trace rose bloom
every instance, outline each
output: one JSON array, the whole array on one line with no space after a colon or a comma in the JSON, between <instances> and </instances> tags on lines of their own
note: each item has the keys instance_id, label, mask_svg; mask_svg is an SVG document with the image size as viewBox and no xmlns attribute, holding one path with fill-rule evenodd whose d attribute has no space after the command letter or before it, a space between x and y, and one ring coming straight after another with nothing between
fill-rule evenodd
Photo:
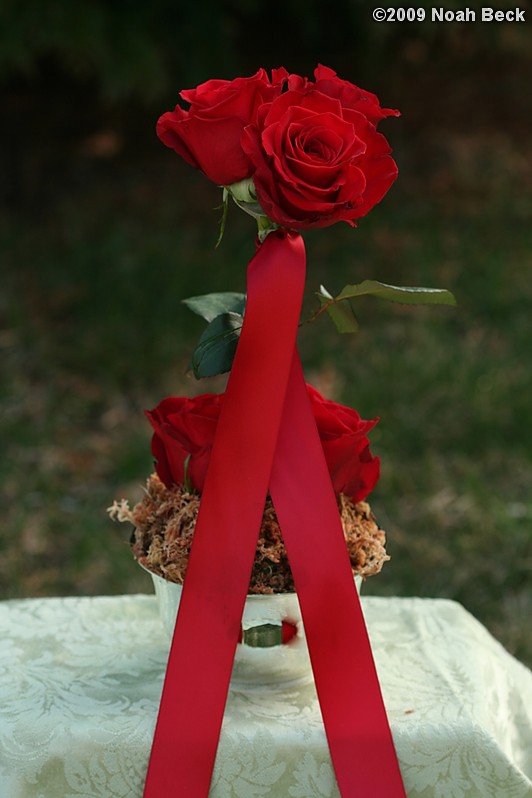
<instances>
[{"instance_id":1,"label":"rose bloom","mask_svg":"<svg viewBox=\"0 0 532 798\"><path fill-rule=\"evenodd\" d=\"M326 399L313 386L307 385L308 392L335 494L344 493L355 502L361 501L367 497L376 485L380 475L380 460L371 454L367 433L374 427L378 420L363 420L356 410Z\"/></svg>"},{"instance_id":2,"label":"rose bloom","mask_svg":"<svg viewBox=\"0 0 532 798\"><path fill-rule=\"evenodd\" d=\"M180 91L180 97L191 105L187 111L177 105L174 111L163 114L158 121L156 129L157 134L164 144L173 149L191 165L201 170L211 180L219 185L229 185L250 176L252 168L240 144L243 128L255 121L258 109L261 105L270 101L279 95L288 76L284 68L273 70L271 82L263 68L251 77L231 80L210 80L193 89Z\"/></svg>"},{"instance_id":3,"label":"rose bloom","mask_svg":"<svg viewBox=\"0 0 532 798\"><path fill-rule=\"evenodd\" d=\"M153 411L146 411L146 415L154 430L151 447L152 453L155 459L156 471L162 482L168 487L174 484L182 485L185 481L185 460L190 455L187 467L187 475L190 485L201 493L203 488L218 419L222 395L206 394L194 398L172 397L164 399Z\"/></svg>"},{"instance_id":4,"label":"rose bloom","mask_svg":"<svg viewBox=\"0 0 532 798\"><path fill-rule=\"evenodd\" d=\"M156 472L163 483L169 488L174 484L182 485L185 479L184 466L186 458L190 455L187 470L188 479L192 487L201 493L203 489L221 406L223 395L205 394L194 398L172 397L165 399L152 411L145 412L154 430L152 441L152 450L156 463ZM344 493L356 502L364 499L373 489L379 478L379 459L371 455L367 434L377 421L363 421L355 410L325 399L316 389L308 384L307 388L335 494Z\"/></svg>"},{"instance_id":5,"label":"rose bloom","mask_svg":"<svg viewBox=\"0 0 532 798\"><path fill-rule=\"evenodd\" d=\"M280 226L302 230L329 226L339 220L353 225L383 198L397 176L397 166L390 155L391 149L385 137L376 130L377 123L387 116L398 115L397 111L381 108L376 96L338 78L333 70L320 65L315 71L315 82L291 74L288 82L288 91L259 108L256 121L245 128L241 144L253 165L253 180L258 200L266 215Z\"/></svg>"}]
</instances>

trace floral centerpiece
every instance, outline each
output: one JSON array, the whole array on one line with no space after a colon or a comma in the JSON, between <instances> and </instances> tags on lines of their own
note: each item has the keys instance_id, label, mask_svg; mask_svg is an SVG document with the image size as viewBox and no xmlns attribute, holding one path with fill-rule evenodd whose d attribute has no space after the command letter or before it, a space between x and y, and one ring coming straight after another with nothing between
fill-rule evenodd
<instances>
[{"instance_id":1,"label":"floral centerpiece","mask_svg":"<svg viewBox=\"0 0 532 798\"><path fill-rule=\"evenodd\" d=\"M169 397L146 414L154 429L152 444L156 472L148 478L143 499L131 510L126 500L115 502L109 511L112 517L133 524L134 530L131 540L134 556L146 569L172 582L183 583L189 556L203 488L223 396L208 394L193 398ZM325 399L309 384L308 391L335 493L354 575L365 578L379 572L388 557L385 550L385 533L379 527L366 499L379 478L379 459L371 454L367 434L377 421L363 421L356 411ZM294 592L294 581L272 499L267 497L248 592L252 594Z\"/></svg>"},{"instance_id":2,"label":"floral centerpiece","mask_svg":"<svg viewBox=\"0 0 532 798\"><path fill-rule=\"evenodd\" d=\"M225 394L167 398L146 414L153 429L152 448L156 473L149 477L144 498L132 509L124 499L109 509L112 517L133 523L133 555L160 580L184 586L167 673L145 795L158 796L173 767L168 734L178 734L186 773L184 794L206 794L237 640L254 647L258 638L245 639L250 623L240 623L246 592L283 595L298 590L316 683L339 785L353 784L352 755L341 742L361 707L358 690L351 682L363 683L373 732L356 750L370 777L356 776L360 794L404 795L353 580L379 572L386 559L385 538L366 500L379 478L379 460L370 452L368 434L376 421L363 421L356 411L326 399L304 381L295 343L304 283L305 253L300 232L344 221L353 226L381 201L398 174L388 141L377 129L381 121L400 112L381 107L378 98L319 65L313 80L278 69L232 80L212 80L179 94L188 105L162 115L157 124L158 138L222 189L221 241L231 201L257 221L257 252L248 265L248 294L228 292L189 298L184 303L208 322L191 359L196 378L231 371ZM358 326L352 302L364 294L405 303L455 303L446 290L389 286L373 279L347 285L335 296L320 285L315 318L326 312L341 333L355 332ZM259 639L258 645L296 651L303 628L292 607L277 619L280 636ZM172 728L172 711L185 711L189 727L185 735ZM210 680L200 685L198 674L214 649L219 659L210 663ZM264 335L273 313L277 322L273 341ZM338 686L349 692L342 702L337 701Z\"/></svg>"},{"instance_id":3,"label":"floral centerpiece","mask_svg":"<svg viewBox=\"0 0 532 798\"><path fill-rule=\"evenodd\" d=\"M381 107L377 97L338 77L334 71L320 64L315 71L314 81L276 69L270 78L262 68L253 77L211 81L179 94L190 106L188 111L179 106L159 119L156 131L163 142L223 189L223 236L229 200L257 219L259 240L277 228L302 230L328 226L343 220L352 226L383 198L398 174L387 139L376 129L380 121L400 112ZM206 395L193 398L169 397L146 414L154 430L152 445L156 473L148 479L145 496L132 510L124 499L110 508L111 517L134 524L132 547L137 561L170 581L183 582L220 408L223 396ZM356 411L324 399L313 387L307 386L338 504L354 575L365 577L378 573L387 559L384 536L366 500L379 478L379 459L371 454L367 434L377 421L363 421ZM228 292L183 300L210 323L193 355L192 364L197 378L219 374L230 367L242 325L245 295ZM249 589L250 593L293 591L294 584L274 507L267 498ZM340 332L355 331L358 325L349 300L368 293L398 301L451 301L448 292L425 289L404 289L368 281L358 286L347 286L333 298L322 285L318 293L322 311L327 310Z\"/></svg>"}]
</instances>

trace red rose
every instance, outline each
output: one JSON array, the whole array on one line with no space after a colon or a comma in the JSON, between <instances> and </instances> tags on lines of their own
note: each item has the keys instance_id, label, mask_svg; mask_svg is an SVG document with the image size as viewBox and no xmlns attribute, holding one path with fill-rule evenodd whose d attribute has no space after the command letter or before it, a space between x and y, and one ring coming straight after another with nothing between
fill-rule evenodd
<instances>
[{"instance_id":1,"label":"red rose","mask_svg":"<svg viewBox=\"0 0 532 798\"><path fill-rule=\"evenodd\" d=\"M279 95L288 76L284 68L272 71L272 81L268 79L267 73L261 67L255 75L247 78L237 78L231 81L223 80L210 80L193 89L180 91L181 98L191 104L188 111L177 105L174 111L163 114L158 121L156 129L157 134L164 144L173 149L190 164L204 172L209 179L220 185L226 186L250 176L251 168L248 160L239 143L244 127L254 122L259 106L272 100Z\"/></svg>"},{"instance_id":2,"label":"red rose","mask_svg":"<svg viewBox=\"0 0 532 798\"><path fill-rule=\"evenodd\" d=\"M194 398L174 397L165 398L153 411L146 411L146 415L155 431L152 440L152 453L156 461L156 472L163 483L168 487L174 484L184 484L184 469L185 459L190 455L187 470L187 474L190 485L201 493L203 488L221 405L221 395L205 394Z\"/></svg>"},{"instance_id":3,"label":"red rose","mask_svg":"<svg viewBox=\"0 0 532 798\"><path fill-rule=\"evenodd\" d=\"M266 215L282 227L301 229L325 227L339 221L345 221L352 225L382 199L397 176L397 167L390 155L391 150L385 137L377 131L375 126L380 119L399 112L381 108L376 97L341 79L330 69L319 65L315 72L315 82L296 76L290 76L287 91L259 108L256 121L247 126L242 137L242 146L254 166L253 179L258 200Z\"/></svg>"},{"instance_id":4,"label":"red rose","mask_svg":"<svg viewBox=\"0 0 532 798\"><path fill-rule=\"evenodd\" d=\"M162 482L167 486L184 483L184 465L186 458L190 455L187 472L191 486L201 493L203 489L221 406L223 395L206 394L190 399L179 397L171 397L164 400L152 411L145 412L154 430L152 441L152 452L156 460L156 471ZM356 502L365 498L372 490L379 478L379 460L371 455L367 434L377 421L363 421L355 410L325 399L317 390L308 384L307 388L335 493L344 493Z\"/></svg>"},{"instance_id":5,"label":"red rose","mask_svg":"<svg viewBox=\"0 0 532 798\"><path fill-rule=\"evenodd\" d=\"M330 97L340 100L343 107L362 112L366 118L376 126L381 120L389 116L400 116L400 111L381 108L377 96L356 86L348 81L338 78L334 70L320 64L313 73L316 79L314 83L295 75L291 75L288 84L289 89L299 90L310 87L323 93Z\"/></svg>"},{"instance_id":6,"label":"red rose","mask_svg":"<svg viewBox=\"0 0 532 798\"><path fill-rule=\"evenodd\" d=\"M378 419L370 421L362 420L355 410L326 399L312 386L306 385L309 395L335 494L344 493L355 502L365 499L373 489L379 478L380 470L380 460L371 454L367 434L375 425Z\"/></svg>"}]
</instances>

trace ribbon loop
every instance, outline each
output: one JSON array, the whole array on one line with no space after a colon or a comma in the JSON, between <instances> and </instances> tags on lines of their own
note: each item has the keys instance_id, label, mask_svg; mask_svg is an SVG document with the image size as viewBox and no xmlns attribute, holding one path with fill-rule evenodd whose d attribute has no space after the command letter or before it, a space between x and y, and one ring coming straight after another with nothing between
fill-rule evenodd
<instances>
[{"instance_id":1,"label":"ribbon loop","mask_svg":"<svg viewBox=\"0 0 532 798\"><path fill-rule=\"evenodd\" d=\"M335 498L310 404L295 343L305 279L305 251L301 235L279 231L269 234L248 266L248 293L243 328L223 402L203 493L170 653L143 798L169 798L175 794L174 778L179 777L179 794L191 798L207 798L209 790L237 640L268 488L278 515L299 596L314 674L332 759L343 798L405 798L404 791L359 602L354 584Z\"/></svg>"}]
</instances>

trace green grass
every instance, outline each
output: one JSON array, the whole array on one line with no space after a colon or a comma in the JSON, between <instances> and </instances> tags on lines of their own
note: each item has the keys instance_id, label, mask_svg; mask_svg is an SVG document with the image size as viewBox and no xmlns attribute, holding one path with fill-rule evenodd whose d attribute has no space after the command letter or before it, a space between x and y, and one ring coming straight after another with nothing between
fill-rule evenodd
<instances>
[{"instance_id":1,"label":"green grass","mask_svg":"<svg viewBox=\"0 0 532 798\"><path fill-rule=\"evenodd\" d=\"M366 582L365 593L453 597L464 604L525 662L532 663L530 566L532 558L532 425L530 347L531 266L530 177L516 151L497 138L476 149L467 141L447 144L444 178L403 148L411 172L355 231L341 227L306 235L309 270L305 314L317 307L312 295L322 281L332 291L369 277L391 283L445 287L457 294L458 308L410 308L365 299L356 304L362 330L356 336L339 338L326 317L302 328L299 340L307 377L328 396L356 407L364 417L381 417L372 435L372 449L382 460L382 478L370 500L387 535L392 559L379 578ZM71 197L59 199L38 219L4 218L1 231L6 275L1 311L5 321L0 335L4 364L1 389L3 456L0 471L4 507L4 531L0 541L1 597L65 594L116 593L150 589L149 581L129 557L127 529L109 522L104 510L117 497L137 498L151 467L150 432L142 412L166 395L223 389L220 379L198 384L186 372L187 362L203 324L180 304L180 298L216 290L244 290L245 266L254 249L252 223L233 209L222 246L215 252L218 193L202 179L164 154L137 167L117 163L107 175L99 175Z\"/></svg>"}]
</instances>

